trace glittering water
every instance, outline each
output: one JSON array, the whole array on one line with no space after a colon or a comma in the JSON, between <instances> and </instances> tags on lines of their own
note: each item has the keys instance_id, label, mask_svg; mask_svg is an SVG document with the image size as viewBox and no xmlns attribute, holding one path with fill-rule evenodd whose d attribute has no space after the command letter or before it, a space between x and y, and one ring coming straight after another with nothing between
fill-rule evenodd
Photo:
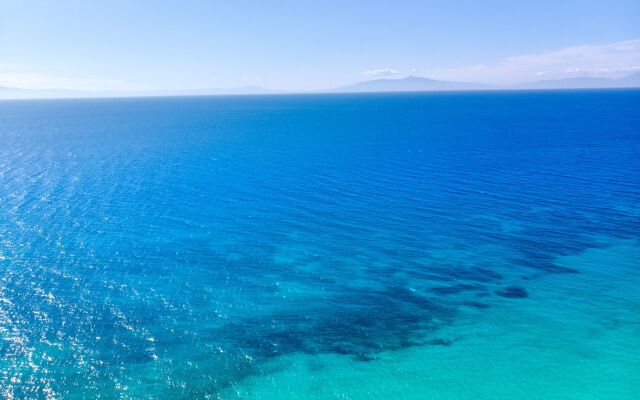
<instances>
[{"instance_id":1,"label":"glittering water","mask_svg":"<svg viewBox=\"0 0 640 400\"><path fill-rule=\"evenodd\" d=\"M529 93L285 96L0 102L0 395L9 398L248 398L387 399L391 398L494 399L636 399L640 382L640 91L578 91Z\"/></svg>"}]
</instances>

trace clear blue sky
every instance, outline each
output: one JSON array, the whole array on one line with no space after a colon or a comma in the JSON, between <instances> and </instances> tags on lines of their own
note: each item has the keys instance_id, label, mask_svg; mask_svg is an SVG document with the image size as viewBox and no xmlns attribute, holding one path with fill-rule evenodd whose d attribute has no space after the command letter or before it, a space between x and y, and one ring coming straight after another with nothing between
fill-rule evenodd
<instances>
[{"instance_id":1,"label":"clear blue sky","mask_svg":"<svg viewBox=\"0 0 640 400\"><path fill-rule=\"evenodd\" d=\"M640 0L444 1L412 0L379 1L243 0L180 1L120 0L100 1L0 0L0 85L29 87L120 88L202 88L253 85L284 89L309 89L330 87L370 78L413 74L438 78L506 82L545 76L555 77L570 74L622 74L640 67Z\"/></svg>"}]
</instances>

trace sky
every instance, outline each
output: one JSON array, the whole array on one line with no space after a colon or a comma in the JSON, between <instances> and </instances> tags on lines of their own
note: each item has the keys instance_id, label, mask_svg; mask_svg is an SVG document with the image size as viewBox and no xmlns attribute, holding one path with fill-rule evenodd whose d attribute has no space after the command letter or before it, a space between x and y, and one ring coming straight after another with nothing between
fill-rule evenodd
<instances>
[{"instance_id":1,"label":"sky","mask_svg":"<svg viewBox=\"0 0 640 400\"><path fill-rule=\"evenodd\" d=\"M225 88L253 85L282 90L310 90L330 88L368 79L397 78L412 75L441 79L503 84L578 76L618 77L640 70L640 0L544 0L530 1L464 0L460 1L400 0L389 1L317 0L212 0L206 1L108 0L0 0L0 85L36 89L64 88L86 90L135 90Z\"/></svg>"}]
</instances>

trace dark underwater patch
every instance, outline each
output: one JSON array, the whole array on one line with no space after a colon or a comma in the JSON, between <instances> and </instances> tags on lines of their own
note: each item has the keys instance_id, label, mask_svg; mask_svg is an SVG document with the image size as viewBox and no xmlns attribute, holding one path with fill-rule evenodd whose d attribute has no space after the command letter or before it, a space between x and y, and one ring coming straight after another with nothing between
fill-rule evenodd
<instances>
[{"instance_id":1,"label":"dark underwater patch","mask_svg":"<svg viewBox=\"0 0 640 400\"><path fill-rule=\"evenodd\" d=\"M540 270L546 273L567 274L576 274L580 272L577 269L560 266L553 263L551 259L544 258L539 260L531 259L520 259L515 262L525 267Z\"/></svg>"},{"instance_id":2,"label":"dark underwater patch","mask_svg":"<svg viewBox=\"0 0 640 400\"><path fill-rule=\"evenodd\" d=\"M353 358L355 361L364 362L369 362L377 360L378 358L374 356L370 356L370 355L364 353L360 353Z\"/></svg>"},{"instance_id":3,"label":"dark underwater patch","mask_svg":"<svg viewBox=\"0 0 640 400\"><path fill-rule=\"evenodd\" d=\"M524 288L512 286L506 288L502 290L495 291L495 294L502 297L509 298L524 298L528 297L528 293Z\"/></svg>"},{"instance_id":4,"label":"dark underwater patch","mask_svg":"<svg viewBox=\"0 0 640 400\"><path fill-rule=\"evenodd\" d=\"M443 266L435 266L425 267L425 271L421 273L413 273L413 275L417 277L440 281L449 281L453 282L466 281L478 282L483 283L500 280L504 277L499 273L488 268L478 267L468 267L445 265Z\"/></svg>"},{"instance_id":5,"label":"dark underwater patch","mask_svg":"<svg viewBox=\"0 0 640 400\"><path fill-rule=\"evenodd\" d=\"M449 346L453 344L453 341L446 339L439 338L437 339L428 340L426 343L427 345L440 346Z\"/></svg>"},{"instance_id":6,"label":"dark underwater patch","mask_svg":"<svg viewBox=\"0 0 640 400\"><path fill-rule=\"evenodd\" d=\"M450 286L435 287L431 289L431 291L440 295L450 295L457 294L469 291L481 291L486 289L486 287L481 285L459 284L458 285Z\"/></svg>"},{"instance_id":7,"label":"dark underwater patch","mask_svg":"<svg viewBox=\"0 0 640 400\"><path fill-rule=\"evenodd\" d=\"M436 330L444 324L450 323L455 313L455 309L439 304L428 298L402 287L392 286L382 290L348 289L338 293L335 297L302 304L298 308L265 317L236 321L227 325L217 332L218 336L228 338L253 357L272 358L286 353L301 352L310 354L327 353L335 353L360 358L383 351L424 344L435 344L424 341L425 332Z\"/></svg>"}]
</instances>

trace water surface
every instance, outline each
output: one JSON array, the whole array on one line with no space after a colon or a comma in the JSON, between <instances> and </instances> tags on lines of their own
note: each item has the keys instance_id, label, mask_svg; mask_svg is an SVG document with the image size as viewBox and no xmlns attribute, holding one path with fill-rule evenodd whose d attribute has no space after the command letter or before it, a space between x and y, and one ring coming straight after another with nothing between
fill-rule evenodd
<instances>
[{"instance_id":1,"label":"water surface","mask_svg":"<svg viewBox=\"0 0 640 400\"><path fill-rule=\"evenodd\" d=\"M640 91L608 91L223 97L0 102L0 390L5 398L258 399L513 399L636 399L640 377Z\"/></svg>"}]
</instances>

